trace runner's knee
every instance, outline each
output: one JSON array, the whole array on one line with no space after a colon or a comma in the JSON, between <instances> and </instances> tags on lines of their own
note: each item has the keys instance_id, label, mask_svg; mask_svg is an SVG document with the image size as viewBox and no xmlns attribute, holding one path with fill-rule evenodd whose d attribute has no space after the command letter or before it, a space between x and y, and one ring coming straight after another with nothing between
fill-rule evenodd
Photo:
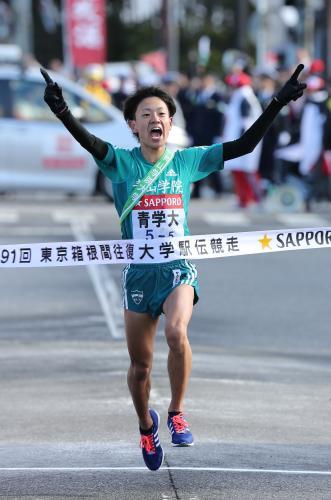
<instances>
[{"instance_id":1,"label":"runner's knee","mask_svg":"<svg viewBox=\"0 0 331 500\"><path fill-rule=\"evenodd\" d=\"M130 369L132 375L136 381L143 381L148 379L150 375L151 371L151 366L149 363L133 361L132 359Z\"/></svg>"},{"instance_id":2,"label":"runner's knee","mask_svg":"<svg viewBox=\"0 0 331 500\"><path fill-rule=\"evenodd\" d=\"M165 332L166 337L169 348L173 351L179 352L183 352L186 346L188 341L187 336L187 325L184 323L179 321L174 324L170 324L166 325Z\"/></svg>"}]
</instances>

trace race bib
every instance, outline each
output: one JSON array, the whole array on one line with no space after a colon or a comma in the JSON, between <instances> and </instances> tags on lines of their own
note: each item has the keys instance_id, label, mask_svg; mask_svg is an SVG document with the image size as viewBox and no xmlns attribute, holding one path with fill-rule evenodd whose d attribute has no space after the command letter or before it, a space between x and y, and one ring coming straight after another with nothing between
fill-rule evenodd
<instances>
[{"instance_id":1,"label":"race bib","mask_svg":"<svg viewBox=\"0 0 331 500\"><path fill-rule=\"evenodd\" d=\"M133 239L145 239L164 238L184 236L184 226L185 216L183 204L183 199L181 194L157 194L153 195L144 195L133 209L132 214Z\"/></svg>"}]
</instances>

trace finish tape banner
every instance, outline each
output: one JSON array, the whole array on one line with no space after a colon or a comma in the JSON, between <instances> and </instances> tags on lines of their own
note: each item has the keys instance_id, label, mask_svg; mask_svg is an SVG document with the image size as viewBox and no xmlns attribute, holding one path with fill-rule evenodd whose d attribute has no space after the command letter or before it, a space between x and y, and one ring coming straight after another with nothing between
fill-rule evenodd
<instances>
[{"instance_id":1,"label":"finish tape banner","mask_svg":"<svg viewBox=\"0 0 331 500\"><path fill-rule=\"evenodd\" d=\"M0 245L0 268L21 267L42 267L111 264L151 264L167 262L179 259L203 259L236 256L254 254L265 254L282 251L324 248L331 248L331 226L322 228L308 228L247 232L189 236L185 237L132 240L115 240L76 242L59 242L5 245Z\"/></svg>"}]
</instances>

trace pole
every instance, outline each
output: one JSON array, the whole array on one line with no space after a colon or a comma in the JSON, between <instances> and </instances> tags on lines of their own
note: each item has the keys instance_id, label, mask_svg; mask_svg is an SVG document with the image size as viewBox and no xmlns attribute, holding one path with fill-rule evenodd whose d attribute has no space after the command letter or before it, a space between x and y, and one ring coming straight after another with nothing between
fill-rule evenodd
<instances>
[{"instance_id":1,"label":"pole","mask_svg":"<svg viewBox=\"0 0 331 500\"><path fill-rule=\"evenodd\" d=\"M256 45L256 61L258 67L263 67L264 65L267 50L266 47L266 40L265 19L268 7L266 0L257 0L256 4L256 8L258 19L258 23Z\"/></svg>"},{"instance_id":2,"label":"pole","mask_svg":"<svg viewBox=\"0 0 331 500\"><path fill-rule=\"evenodd\" d=\"M241 51L245 51L246 41L247 30L248 10L248 5L247 0L236 0L236 19L238 20L237 33L237 39L236 41L237 49Z\"/></svg>"},{"instance_id":3,"label":"pole","mask_svg":"<svg viewBox=\"0 0 331 500\"><path fill-rule=\"evenodd\" d=\"M32 4L32 0L24 0L23 2L20 0L12 0L12 6L14 10L16 16L17 22L14 37L14 43L20 47L22 51L23 56L29 55L33 54L34 49L33 44L33 35Z\"/></svg>"},{"instance_id":4,"label":"pole","mask_svg":"<svg viewBox=\"0 0 331 500\"><path fill-rule=\"evenodd\" d=\"M331 4L329 0L325 0L325 22L324 26L325 32L325 44L324 53L326 64L326 74L328 78L331 76Z\"/></svg>"},{"instance_id":5,"label":"pole","mask_svg":"<svg viewBox=\"0 0 331 500\"><path fill-rule=\"evenodd\" d=\"M166 17L167 44L168 60L168 69L172 71L178 71L179 67L179 7L178 0L167 0Z\"/></svg>"},{"instance_id":6,"label":"pole","mask_svg":"<svg viewBox=\"0 0 331 500\"><path fill-rule=\"evenodd\" d=\"M67 74L73 75L73 68L72 61L69 44L68 27L68 22L69 24L68 18L67 0L61 0L61 15L62 35L63 57L63 63Z\"/></svg>"},{"instance_id":7,"label":"pole","mask_svg":"<svg viewBox=\"0 0 331 500\"><path fill-rule=\"evenodd\" d=\"M304 46L307 51L311 57L315 57L314 50L315 26L315 12L311 2L311 0L305 0L304 21Z\"/></svg>"}]
</instances>

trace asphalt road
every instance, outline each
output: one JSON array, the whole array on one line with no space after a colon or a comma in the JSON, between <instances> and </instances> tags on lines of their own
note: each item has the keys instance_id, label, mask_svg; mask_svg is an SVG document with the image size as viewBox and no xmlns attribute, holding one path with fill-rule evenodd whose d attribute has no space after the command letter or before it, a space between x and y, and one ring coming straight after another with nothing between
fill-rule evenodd
<instances>
[{"instance_id":1,"label":"asphalt road","mask_svg":"<svg viewBox=\"0 0 331 500\"><path fill-rule=\"evenodd\" d=\"M193 354L193 371L186 402L186 410L195 438L196 446L186 449L171 448L165 422L169 393L166 369L167 348L162 333L162 320L156 343L151 403L161 414L160 434L166 455L162 469L155 473L146 470L141 458L136 420L126 384L127 357L120 303L120 268L116 266L40 269L2 269L0 296L0 497L5 498L71 498L212 500L252 499L331 500L331 344L329 320L330 302L330 251L316 250L199 261L201 298L195 309L190 331ZM119 237L118 224L112 206L100 200L66 200L40 197L36 199L8 197L0 201L0 243L67 241L82 238L106 239ZM191 204L191 231L195 234L271 229L285 227L331 226L331 212L327 209L315 214L234 213L229 202L210 200Z\"/></svg>"}]
</instances>

